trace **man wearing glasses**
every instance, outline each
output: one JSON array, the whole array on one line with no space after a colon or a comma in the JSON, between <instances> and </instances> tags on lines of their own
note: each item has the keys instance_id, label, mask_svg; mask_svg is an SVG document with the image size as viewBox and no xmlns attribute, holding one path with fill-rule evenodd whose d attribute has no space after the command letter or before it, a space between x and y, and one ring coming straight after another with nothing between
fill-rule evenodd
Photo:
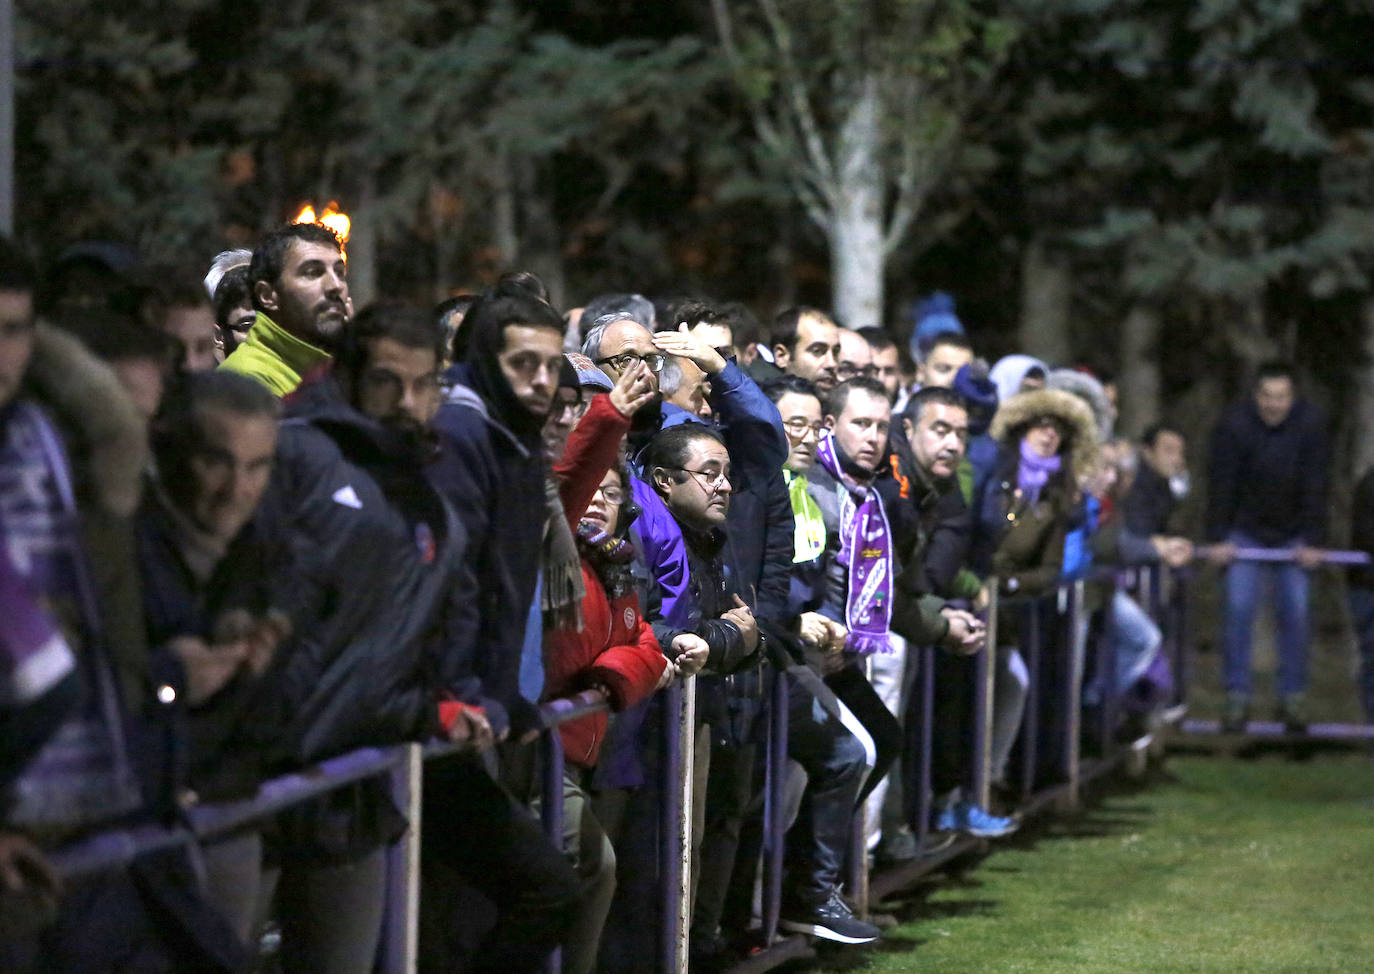
<instances>
[{"instance_id":1,"label":"man wearing glasses","mask_svg":"<svg viewBox=\"0 0 1374 974\"><path fill-rule=\"evenodd\" d=\"M838 329L840 351L835 373L840 383L856 377L873 378L877 377L878 369L873 360L873 351L866 339L857 331L845 328Z\"/></svg>"}]
</instances>

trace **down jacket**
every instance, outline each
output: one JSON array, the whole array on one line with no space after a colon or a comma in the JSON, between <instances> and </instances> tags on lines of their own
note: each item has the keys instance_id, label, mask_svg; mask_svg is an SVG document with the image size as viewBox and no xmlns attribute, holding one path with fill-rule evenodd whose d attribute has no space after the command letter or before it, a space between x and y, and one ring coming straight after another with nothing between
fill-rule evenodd
<instances>
[{"instance_id":1,"label":"down jacket","mask_svg":"<svg viewBox=\"0 0 1374 974\"><path fill-rule=\"evenodd\" d=\"M651 696L667 664L651 628L644 618L633 586L616 598L609 598L591 563L583 557L581 567L586 594L581 602L582 629L558 628L547 635L545 651L545 697L552 700L601 683L609 690L611 707L618 712ZM629 421L616 410L607 395L598 395L571 434L563 458L553 469L560 482L560 495L569 524L575 530L602 479L616 460L621 438L629 427ZM582 767L594 767L606 734L607 714L597 713L562 724L559 731L567 761ZM631 509L628 499L622 506L621 534L627 526L624 515Z\"/></svg>"}]
</instances>

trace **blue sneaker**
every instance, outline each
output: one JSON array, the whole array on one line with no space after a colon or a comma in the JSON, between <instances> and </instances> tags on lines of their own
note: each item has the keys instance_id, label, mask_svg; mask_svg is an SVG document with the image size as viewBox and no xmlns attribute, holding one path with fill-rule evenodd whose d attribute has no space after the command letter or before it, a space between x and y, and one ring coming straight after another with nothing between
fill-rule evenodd
<instances>
[{"instance_id":1,"label":"blue sneaker","mask_svg":"<svg viewBox=\"0 0 1374 974\"><path fill-rule=\"evenodd\" d=\"M937 820L937 829L944 831L958 831L978 837L987 838L997 838L1006 836L1016 832L1019 827L1019 822L1015 818L995 816L969 801L961 800L951 803L942 810Z\"/></svg>"}]
</instances>

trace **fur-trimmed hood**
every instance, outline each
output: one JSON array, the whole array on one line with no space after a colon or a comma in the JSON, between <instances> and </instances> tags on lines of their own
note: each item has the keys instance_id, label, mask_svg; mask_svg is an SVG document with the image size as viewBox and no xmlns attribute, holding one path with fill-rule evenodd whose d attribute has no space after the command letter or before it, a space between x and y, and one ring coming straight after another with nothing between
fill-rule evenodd
<instances>
[{"instance_id":1,"label":"fur-trimmed hood","mask_svg":"<svg viewBox=\"0 0 1374 974\"><path fill-rule=\"evenodd\" d=\"M77 484L83 498L117 517L128 517L137 507L141 493L141 476L148 462L149 444L145 421L110 367L90 353L79 339L49 324L38 324L33 354L26 372L23 393L47 408L63 431Z\"/></svg>"},{"instance_id":2,"label":"fur-trimmed hood","mask_svg":"<svg viewBox=\"0 0 1374 974\"><path fill-rule=\"evenodd\" d=\"M1112 438L1114 431L1114 419L1111 405L1105 389L1100 381L1090 374L1072 368L1056 368L1049 373L1046 386L1074 394L1086 402L1092 411L1098 431L1099 442L1106 442Z\"/></svg>"},{"instance_id":3,"label":"fur-trimmed hood","mask_svg":"<svg viewBox=\"0 0 1374 974\"><path fill-rule=\"evenodd\" d=\"M1039 416L1050 415L1062 420L1070 430L1067 440L1060 453L1071 455L1074 482L1095 470L1098 460L1098 432L1092 411L1083 400L1071 393L1056 389L1045 388L1016 394L1001 403L994 417L989 431L992 437L1000 442L1009 443L1012 436L1020 427Z\"/></svg>"}]
</instances>

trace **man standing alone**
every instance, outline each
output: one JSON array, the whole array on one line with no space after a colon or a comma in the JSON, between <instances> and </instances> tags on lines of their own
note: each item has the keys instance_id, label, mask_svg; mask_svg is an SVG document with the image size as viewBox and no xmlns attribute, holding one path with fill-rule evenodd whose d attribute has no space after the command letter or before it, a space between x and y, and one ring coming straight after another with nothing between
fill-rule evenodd
<instances>
[{"instance_id":1,"label":"man standing alone","mask_svg":"<svg viewBox=\"0 0 1374 974\"><path fill-rule=\"evenodd\" d=\"M1309 570L1319 564L1327 498L1328 448L1325 418L1314 405L1297 397L1293 366L1272 361L1261 366L1251 396L1227 409L1214 431L1211 446L1208 532L1216 544L1211 558L1227 567L1225 587L1224 666L1227 699L1223 727L1229 731L1242 731L1248 718L1251 692L1250 656L1253 620L1266 576L1272 578L1278 629L1278 716L1292 733L1306 730L1302 706L1306 682ZM1295 561L1270 564L1236 558L1237 548L1293 548Z\"/></svg>"}]
</instances>

